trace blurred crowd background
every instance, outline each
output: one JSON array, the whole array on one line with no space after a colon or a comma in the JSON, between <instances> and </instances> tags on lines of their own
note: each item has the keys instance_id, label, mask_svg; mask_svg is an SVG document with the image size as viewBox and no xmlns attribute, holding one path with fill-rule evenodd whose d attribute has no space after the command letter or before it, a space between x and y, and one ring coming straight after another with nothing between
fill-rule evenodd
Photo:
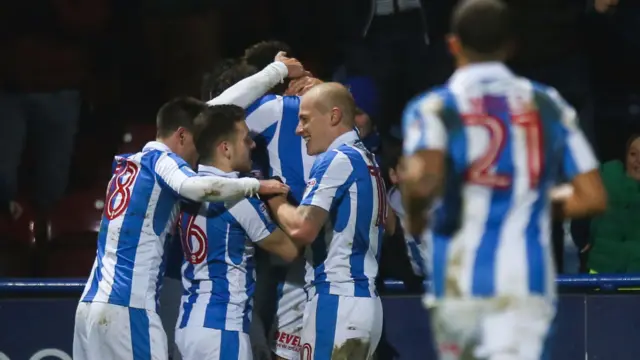
<instances>
[{"instance_id":1,"label":"blurred crowd background","mask_svg":"<svg viewBox=\"0 0 640 360\"><path fill-rule=\"evenodd\" d=\"M114 153L138 151L145 142L155 137L155 115L160 105L177 96L188 95L200 98L203 80L229 58L240 57L248 46L266 40L281 40L290 46L290 52L320 79L339 81L349 86L362 112L358 126L387 169L395 167L401 140L398 126L405 103L417 94L446 81L455 68L444 41L454 0L39 0L33 1L0 1L0 277L85 277L95 256L96 236ZM581 125L603 164L602 172L609 195L609 210L600 218L554 225L554 244L557 264L561 272L640 273L640 141L635 135L640 129L640 2L635 0L511 0L517 45L509 65L518 74L555 87L579 111ZM385 244L380 276L401 279L411 287L421 282L410 269L403 240Z\"/></svg>"}]
</instances>

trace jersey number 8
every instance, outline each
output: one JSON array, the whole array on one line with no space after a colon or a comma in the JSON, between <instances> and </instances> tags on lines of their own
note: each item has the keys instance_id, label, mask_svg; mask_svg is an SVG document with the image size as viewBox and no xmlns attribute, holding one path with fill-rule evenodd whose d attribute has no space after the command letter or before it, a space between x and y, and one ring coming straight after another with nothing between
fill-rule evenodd
<instances>
[{"instance_id":1,"label":"jersey number 8","mask_svg":"<svg viewBox=\"0 0 640 360\"><path fill-rule=\"evenodd\" d=\"M108 186L108 190L106 198L105 213L106 217L111 221L125 213L131 199L132 187L139 172L139 168L135 163L124 160L119 160L116 166L113 177Z\"/></svg>"}]
</instances>

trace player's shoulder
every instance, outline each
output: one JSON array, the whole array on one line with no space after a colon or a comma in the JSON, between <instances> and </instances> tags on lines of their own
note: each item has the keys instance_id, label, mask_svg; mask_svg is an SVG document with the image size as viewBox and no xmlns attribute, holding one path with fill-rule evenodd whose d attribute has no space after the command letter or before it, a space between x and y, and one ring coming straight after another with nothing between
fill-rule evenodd
<instances>
[{"instance_id":1,"label":"player's shoulder","mask_svg":"<svg viewBox=\"0 0 640 360\"><path fill-rule=\"evenodd\" d=\"M255 197L246 197L235 202L226 204L228 209L231 214L237 221L241 222L245 219L249 220L266 217L268 218L268 211L266 205L259 199Z\"/></svg>"},{"instance_id":2,"label":"player's shoulder","mask_svg":"<svg viewBox=\"0 0 640 360\"><path fill-rule=\"evenodd\" d=\"M417 95L410 99L406 107L407 110L414 110L418 109L426 103L434 105L434 104L439 102L441 106L445 106L446 100L450 95L452 93L446 85L441 85L432 88Z\"/></svg>"},{"instance_id":3,"label":"player's shoulder","mask_svg":"<svg viewBox=\"0 0 640 360\"><path fill-rule=\"evenodd\" d=\"M558 91L553 87L539 82L524 78L520 78L521 82L530 86L533 95L536 102L547 102L551 105L558 106L566 106L567 104Z\"/></svg>"},{"instance_id":4,"label":"player's shoulder","mask_svg":"<svg viewBox=\"0 0 640 360\"><path fill-rule=\"evenodd\" d=\"M529 82L532 89L534 100L539 111L543 117L548 118L553 121L556 121L563 125L563 126L573 128L577 126L577 115L575 110L562 96L558 90L551 86L540 83L532 80L524 79ZM551 113L554 116L545 116L543 115Z\"/></svg>"},{"instance_id":5,"label":"player's shoulder","mask_svg":"<svg viewBox=\"0 0 640 360\"><path fill-rule=\"evenodd\" d=\"M264 106L277 106L283 102L283 96L278 95L274 94L268 94L259 98L252 104L246 109L246 114L249 115L253 113L258 109Z\"/></svg>"},{"instance_id":6,"label":"player's shoulder","mask_svg":"<svg viewBox=\"0 0 640 360\"><path fill-rule=\"evenodd\" d=\"M417 119L424 119L430 116L434 116L442 121L447 128L451 127L457 118L457 116L447 116L447 114L452 114L456 113L457 106L456 104L455 95L448 86L442 85L430 89L416 96L410 100L405 108L403 119L403 126L407 127Z\"/></svg>"},{"instance_id":7,"label":"player's shoulder","mask_svg":"<svg viewBox=\"0 0 640 360\"><path fill-rule=\"evenodd\" d=\"M339 175L349 174L353 169L352 163L356 160L356 155L355 151L352 152L350 148L344 144L339 147L328 151L318 156L311 170L311 177L319 179L323 177L327 173L332 174L332 176Z\"/></svg>"}]
</instances>

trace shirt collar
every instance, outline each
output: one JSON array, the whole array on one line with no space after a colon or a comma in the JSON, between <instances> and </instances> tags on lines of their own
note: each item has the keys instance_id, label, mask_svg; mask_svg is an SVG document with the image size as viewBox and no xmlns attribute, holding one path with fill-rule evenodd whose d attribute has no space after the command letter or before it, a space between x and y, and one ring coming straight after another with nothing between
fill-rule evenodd
<instances>
[{"instance_id":1,"label":"shirt collar","mask_svg":"<svg viewBox=\"0 0 640 360\"><path fill-rule=\"evenodd\" d=\"M497 62L485 62L481 63L476 63L467 65L456 70L447 83L451 87L462 87L471 82L481 81L487 79L498 79L514 77L514 75L503 63Z\"/></svg>"},{"instance_id":2,"label":"shirt collar","mask_svg":"<svg viewBox=\"0 0 640 360\"><path fill-rule=\"evenodd\" d=\"M327 151L333 150L344 144L350 144L354 143L359 140L359 136L355 130L351 130L351 131L345 133L336 138L331 144L328 148Z\"/></svg>"},{"instance_id":3,"label":"shirt collar","mask_svg":"<svg viewBox=\"0 0 640 360\"><path fill-rule=\"evenodd\" d=\"M143 148L142 152L153 150L158 150L166 152L173 152L167 145L158 141L149 141Z\"/></svg>"},{"instance_id":4,"label":"shirt collar","mask_svg":"<svg viewBox=\"0 0 640 360\"><path fill-rule=\"evenodd\" d=\"M201 174L215 175L217 176L229 178L237 178L239 177L238 172L225 172L213 166L206 165L200 164L198 167L198 173Z\"/></svg>"}]
</instances>

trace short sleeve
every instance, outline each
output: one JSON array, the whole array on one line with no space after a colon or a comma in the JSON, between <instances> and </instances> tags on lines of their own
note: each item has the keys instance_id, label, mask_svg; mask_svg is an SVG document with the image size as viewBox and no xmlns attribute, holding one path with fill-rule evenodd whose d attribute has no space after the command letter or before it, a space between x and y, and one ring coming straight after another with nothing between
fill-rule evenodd
<instances>
[{"instance_id":1,"label":"short sleeve","mask_svg":"<svg viewBox=\"0 0 640 360\"><path fill-rule=\"evenodd\" d=\"M403 132L403 151L405 155L411 155L421 150L445 150L447 143L447 134L446 129L441 118L441 114L443 110L444 102L442 98L436 93L428 93L428 94L412 101L408 104L403 114L402 122Z\"/></svg>"},{"instance_id":2,"label":"short sleeve","mask_svg":"<svg viewBox=\"0 0 640 360\"><path fill-rule=\"evenodd\" d=\"M264 203L256 198L247 198L237 203L227 211L235 218L245 231L252 242L259 242L267 237L276 230L277 227L270 217Z\"/></svg>"},{"instance_id":3,"label":"short sleeve","mask_svg":"<svg viewBox=\"0 0 640 360\"><path fill-rule=\"evenodd\" d=\"M575 109L568 104L554 88L548 88L544 90L558 108L561 118L559 123L562 128L563 142L562 140L563 172L564 178L570 180L579 174L588 172L598 168L598 163L593 150L582 131L578 125L578 118Z\"/></svg>"},{"instance_id":4,"label":"short sleeve","mask_svg":"<svg viewBox=\"0 0 640 360\"><path fill-rule=\"evenodd\" d=\"M351 175L354 170L349 159L344 153L334 150L320 156L312 168L304 195L300 205L310 205L317 206L329 212L334 199L339 191L347 186Z\"/></svg>"},{"instance_id":5,"label":"short sleeve","mask_svg":"<svg viewBox=\"0 0 640 360\"><path fill-rule=\"evenodd\" d=\"M171 153L162 153L156 162L154 168L157 179L163 188L171 190L177 195L179 192L182 185L185 180L196 175L196 174L184 160L175 154Z\"/></svg>"}]
</instances>

